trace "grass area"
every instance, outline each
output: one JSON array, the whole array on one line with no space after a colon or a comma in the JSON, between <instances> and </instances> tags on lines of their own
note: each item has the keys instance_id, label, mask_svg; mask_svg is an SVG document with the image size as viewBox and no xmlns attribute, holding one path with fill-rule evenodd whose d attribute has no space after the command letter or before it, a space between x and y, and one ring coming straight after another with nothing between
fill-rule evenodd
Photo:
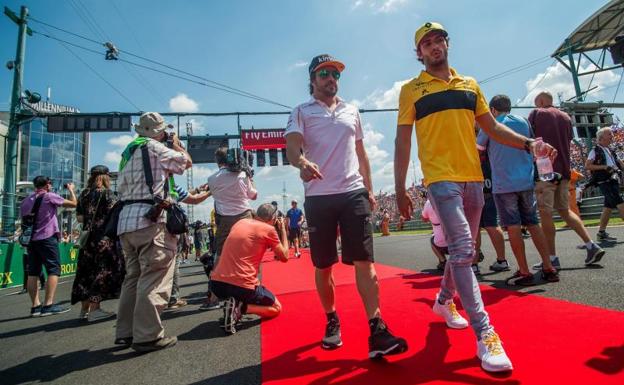
<instances>
[{"instance_id":1,"label":"grass area","mask_svg":"<svg viewBox=\"0 0 624 385\"><path fill-rule=\"evenodd\" d=\"M599 223L599 219L597 218L595 219L589 219L583 220L584 225L587 227L598 227ZM611 218L609 222L609 226L618 225L622 225L624 222L621 218ZM564 221L556 221L555 224L556 228L562 228L566 225Z\"/></svg>"},{"instance_id":2,"label":"grass area","mask_svg":"<svg viewBox=\"0 0 624 385\"><path fill-rule=\"evenodd\" d=\"M422 230L409 230L397 232L395 231L391 232L391 234L396 235L415 235L430 234L432 230L426 229ZM586 219L582 221L586 227L598 227L599 223L599 219L598 218L594 219ZM608 226L619 225L623 225L624 221L620 218L611 218ZM558 229L564 228L566 224L564 221L556 221L554 226ZM382 233L375 233L374 236L376 237L380 237Z\"/></svg>"}]
</instances>

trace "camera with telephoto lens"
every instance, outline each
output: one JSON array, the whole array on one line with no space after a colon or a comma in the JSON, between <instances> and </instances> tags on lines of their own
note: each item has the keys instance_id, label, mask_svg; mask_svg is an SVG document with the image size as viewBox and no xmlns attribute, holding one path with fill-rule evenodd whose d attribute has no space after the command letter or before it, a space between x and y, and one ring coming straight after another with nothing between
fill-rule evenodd
<instances>
[{"instance_id":1,"label":"camera with telephoto lens","mask_svg":"<svg viewBox=\"0 0 624 385\"><path fill-rule=\"evenodd\" d=\"M172 132L165 132L166 135L165 136L162 142L163 143L169 148L171 148L173 147L174 139L174 135L176 135Z\"/></svg>"},{"instance_id":2,"label":"camera with telephoto lens","mask_svg":"<svg viewBox=\"0 0 624 385\"><path fill-rule=\"evenodd\" d=\"M606 170L610 175L609 174L609 178L615 181L620 181L621 172L622 171L617 168L610 166L608 166Z\"/></svg>"},{"instance_id":3,"label":"camera with telephoto lens","mask_svg":"<svg viewBox=\"0 0 624 385\"><path fill-rule=\"evenodd\" d=\"M250 167L252 167L253 159L251 152L244 150L240 148L229 148L227 151L226 162L226 166L229 171L238 173L244 171L249 177L253 177L255 171Z\"/></svg>"},{"instance_id":4,"label":"camera with telephoto lens","mask_svg":"<svg viewBox=\"0 0 624 385\"><path fill-rule=\"evenodd\" d=\"M154 198L155 204L151 206L147 213L143 216L149 219L153 222L157 222L160 217L163 210L169 206L169 202L163 199L159 196L155 195Z\"/></svg>"}]
</instances>

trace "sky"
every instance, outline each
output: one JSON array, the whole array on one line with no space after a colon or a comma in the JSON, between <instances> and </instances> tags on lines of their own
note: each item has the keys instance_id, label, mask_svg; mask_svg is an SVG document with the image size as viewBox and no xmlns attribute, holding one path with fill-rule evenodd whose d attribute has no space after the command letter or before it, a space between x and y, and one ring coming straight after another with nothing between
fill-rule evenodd
<instances>
[{"instance_id":1,"label":"sky","mask_svg":"<svg viewBox=\"0 0 624 385\"><path fill-rule=\"evenodd\" d=\"M124 52L120 57L137 63L171 71L131 56L135 54L192 74L292 107L308 100L307 68L312 56L327 52L346 64L339 86L339 96L363 108L397 108L400 85L418 75L423 68L416 59L413 39L415 30L426 21L439 21L448 30L450 39L449 62L457 71L480 81L533 61L536 65L480 84L487 99L499 93L507 94L517 105L530 106L534 95L541 90L549 90L564 100L574 96L571 74L549 56L575 28L607 2L603 0L567 1L526 0L521 2L424 0L214 1L107 0L5 1L1 3L18 13L21 5L26 5L32 18L100 42L111 41ZM181 112L248 112L289 111L285 107L235 95L118 61L104 61L104 47L32 21L32 29L96 51L100 54L69 46L38 34L27 38L23 88L45 94L51 88L51 102L74 106L83 112L138 111ZM363 114L364 140L371 163L375 191L394 191L393 161L396 112ZM253 206L276 199L282 206L282 190L285 183L288 203L292 199L303 200L303 188L296 168L281 166L257 168L255 180L260 194ZM134 133L91 134L90 165L105 164L116 171L121 152ZM622 71L615 70L581 78L582 89L597 86L587 99L612 102ZM237 122L235 117L212 118L184 117L179 120L182 131L189 120L193 125L195 135L237 133ZM17 26L3 15L0 22L0 60L14 60L17 37ZM284 128L288 115L241 117L241 128ZM0 73L0 110L9 110L13 72L3 69ZM194 186L202 183L217 169L215 164L196 164L193 168ZM408 182L419 182L422 177L414 143ZM195 210L195 216L206 216L213 203L211 198ZM525 116L531 110L519 109L513 112ZM186 178L178 176L179 183L186 186ZM622 101L624 92L620 90L617 101Z\"/></svg>"}]
</instances>

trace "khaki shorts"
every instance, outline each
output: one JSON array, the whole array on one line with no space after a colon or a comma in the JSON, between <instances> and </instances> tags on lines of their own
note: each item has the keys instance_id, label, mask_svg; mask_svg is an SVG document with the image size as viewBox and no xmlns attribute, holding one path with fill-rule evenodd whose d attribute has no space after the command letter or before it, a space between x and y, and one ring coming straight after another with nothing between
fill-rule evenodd
<instances>
[{"instance_id":1,"label":"khaki shorts","mask_svg":"<svg viewBox=\"0 0 624 385\"><path fill-rule=\"evenodd\" d=\"M540 211L547 210L551 212L554 210L569 210L569 195L568 190L569 180L563 179L558 185L548 182L538 181L536 184L535 190L538 207Z\"/></svg>"}]
</instances>

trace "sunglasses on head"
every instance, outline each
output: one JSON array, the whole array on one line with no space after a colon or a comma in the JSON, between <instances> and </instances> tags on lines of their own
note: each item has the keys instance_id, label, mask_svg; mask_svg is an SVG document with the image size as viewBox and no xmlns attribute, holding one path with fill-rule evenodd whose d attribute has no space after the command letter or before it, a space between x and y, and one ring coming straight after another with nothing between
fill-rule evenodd
<instances>
[{"instance_id":1,"label":"sunglasses on head","mask_svg":"<svg viewBox=\"0 0 624 385\"><path fill-rule=\"evenodd\" d=\"M324 79L331 75L335 80L336 80L340 79L341 74L339 71L335 70L336 71L331 71L327 69L322 69L318 71L317 74L320 78Z\"/></svg>"}]
</instances>

